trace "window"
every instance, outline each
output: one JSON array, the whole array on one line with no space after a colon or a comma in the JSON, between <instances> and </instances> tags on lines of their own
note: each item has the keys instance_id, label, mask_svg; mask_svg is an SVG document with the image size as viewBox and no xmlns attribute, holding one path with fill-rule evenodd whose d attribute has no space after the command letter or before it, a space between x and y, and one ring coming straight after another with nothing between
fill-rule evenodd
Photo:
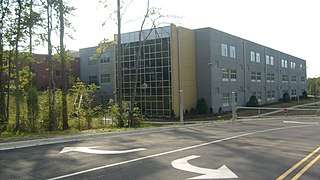
<instances>
[{"instance_id":1,"label":"window","mask_svg":"<svg viewBox=\"0 0 320 180\"><path fill-rule=\"evenodd\" d=\"M232 68L230 72L231 80L231 81L235 82L237 79L237 71L233 69Z\"/></svg>"},{"instance_id":2,"label":"window","mask_svg":"<svg viewBox=\"0 0 320 180\"><path fill-rule=\"evenodd\" d=\"M305 79L306 81L305 77L301 77L301 83L305 83Z\"/></svg>"},{"instance_id":3,"label":"window","mask_svg":"<svg viewBox=\"0 0 320 180\"><path fill-rule=\"evenodd\" d=\"M269 65L270 63L270 56L268 55L266 55L266 64Z\"/></svg>"},{"instance_id":4,"label":"window","mask_svg":"<svg viewBox=\"0 0 320 180\"><path fill-rule=\"evenodd\" d=\"M270 79L273 84L275 81L275 74L273 73L271 73Z\"/></svg>"},{"instance_id":5,"label":"window","mask_svg":"<svg viewBox=\"0 0 320 180\"><path fill-rule=\"evenodd\" d=\"M267 73L267 82L271 82L271 73Z\"/></svg>"},{"instance_id":6,"label":"window","mask_svg":"<svg viewBox=\"0 0 320 180\"><path fill-rule=\"evenodd\" d=\"M292 90L291 95L293 97L297 97L297 91L296 90Z\"/></svg>"},{"instance_id":7,"label":"window","mask_svg":"<svg viewBox=\"0 0 320 180\"><path fill-rule=\"evenodd\" d=\"M292 76L291 79L291 83L296 83L296 76Z\"/></svg>"},{"instance_id":8,"label":"window","mask_svg":"<svg viewBox=\"0 0 320 180\"><path fill-rule=\"evenodd\" d=\"M99 85L97 76L89 76L89 84L92 84Z\"/></svg>"},{"instance_id":9,"label":"window","mask_svg":"<svg viewBox=\"0 0 320 180\"><path fill-rule=\"evenodd\" d=\"M275 91L271 91L271 100L274 100L275 98Z\"/></svg>"},{"instance_id":10,"label":"window","mask_svg":"<svg viewBox=\"0 0 320 180\"><path fill-rule=\"evenodd\" d=\"M271 91L267 91L267 101L270 101L271 99Z\"/></svg>"},{"instance_id":11,"label":"window","mask_svg":"<svg viewBox=\"0 0 320 180\"><path fill-rule=\"evenodd\" d=\"M251 51L250 52L250 58L251 62L255 62L255 52Z\"/></svg>"},{"instance_id":12,"label":"window","mask_svg":"<svg viewBox=\"0 0 320 180\"><path fill-rule=\"evenodd\" d=\"M232 45L229 46L230 50L230 57L232 58L236 58L236 50L235 46L230 46Z\"/></svg>"},{"instance_id":13,"label":"window","mask_svg":"<svg viewBox=\"0 0 320 180\"><path fill-rule=\"evenodd\" d=\"M230 104L230 102L229 93L223 93L223 106L229 106Z\"/></svg>"},{"instance_id":14,"label":"window","mask_svg":"<svg viewBox=\"0 0 320 180\"><path fill-rule=\"evenodd\" d=\"M215 90L216 94L220 94L220 88L219 87L215 87Z\"/></svg>"},{"instance_id":15,"label":"window","mask_svg":"<svg viewBox=\"0 0 320 180\"><path fill-rule=\"evenodd\" d=\"M88 64L89 66L94 65L96 65L96 60L93 59L93 57L89 57L88 60Z\"/></svg>"},{"instance_id":16,"label":"window","mask_svg":"<svg viewBox=\"0 0 320 180\"><path fill-rule=\"evenodd\" d=\"M288 75L282 75L282 83L288 83Z\"/></svg>"},{"instance_id":17,"label":"window","mask_svg":"<svg viewBox=\"0 0 320 180\"><path fill-rule=\"evenodd\" d=\"M260 53L256 53L256 62L259 63L261 62L260 55Z\"/></svg>"},{"instance_id":18,"label":"window","mask_svg":"<svg viewBox=\"0 0 320 180\"><path fill-rule=\"evenodd\" d=\"M224 69L223 67L222 72L222 80L225 81L229 81L229 70L228 69Z\"/></svg>"},{"instance_id":19,"label":"window","mask_svg":"<svg viewBox=\"0 0 320 180\"><path fill-rule=\"evenodd\" d=\"M295 62L291 62L291 69L296 69L296 63Z\"/></svg>"},{"instance_id":20,"label":"window","mask_svg":"<svg viewBox=\"0 0 320 180\"><path fill-rule=\"evenodd\" d=\"M111 82L111 78L110 74L101 74L100 77L100 82L103 83L110 83Z\"/></svg>"},{"instance_id":21,"label":"window","mask_svg":"<svg viewBox=\"0 0 320 180\"><path fill-rule=\"evenodd\" d=\"M288 67L288 61L283 59L281 61L281 67L286 68Z\"/></svg>"},{"instance_id":22,"label":"window","mask_svg":"<svg viewBox=\"0 0 320 180\"><path fill-rule=\"evenodd\" d=\"M262 93L260 92L254 92L253 95L256 96L256 97L259 103L260 102L262 101Z\"/></svg>"},{"instance_id":23,"label":"window","mask_svg":"<svg viewBox=\"0 0 320 180\"><path fill-rule=\"evenodd\" d=\"M110 57L106 56L100 58L100 63L106 63L110 62Z\"/></svg>"},{"instance_id":24,"label":"window","mask_svg":"<svg viewBox=\"0 0 320 180\"><path fill-rule=\"evenodd\" d=\"M221 47L221 55L227 57L228 55L228 53L227 44L223 44L222 42Z\"/></svg>"},{"instance_id":25,"label":"window","mask_svg":"<svg viewBox=\"0 0 320 180\"><path fill-rule=\"evenodd\" d=\"M256 82L256 72L251 72L251 82Z\"/></svg>"},{"instance_id":26,"label":"window","mask_svg":"<svg viewBox=\"0 0 320 180\"><path fill-rule=\"evenodd\" d=\"M285 66L284 63L285 65L284 61L286 60L282 59L281 60L281 67L285 67Z\"/></svg>"},{"instance_id":27,"label":"window","mask_svg":"<svg viewBox=\"0 0 320 180\"><path fill-rule=\"evenodd\" d=\"M274 65L274 57L272 56L270 56L270 65Z\"/></svg>"},{"instance_id":28,"label":"window","mask_svg":"<svg viewBox=\"0 0 320 180\"><path fill-rule=\"evenodd\" d=\"M287 60L283 61L285 62L284 67L285 68L289 67L288 66L288 61Z\"/></svg>"},{"instance_id":29,"label":"window","mask_svg":"<svg viewBox=\"0 0 320 180\"><path fill-rule=\"evenodd\" d=\"M256 74L257 74L256 80L258 81L256 82L261 82L261 78L262 80L261 76L261 72L257 72Z\"/></svg>"}]
</instances>

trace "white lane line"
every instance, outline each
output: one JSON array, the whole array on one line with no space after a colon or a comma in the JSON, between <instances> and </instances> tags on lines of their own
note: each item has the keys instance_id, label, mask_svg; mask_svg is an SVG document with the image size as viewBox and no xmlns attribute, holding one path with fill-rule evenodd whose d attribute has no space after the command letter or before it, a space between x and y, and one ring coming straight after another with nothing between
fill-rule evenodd
<instances>
[{"instance_id":1,"label":"white lane line","mask_svg":"<svg viewBox=\"0 0 320 180\"><path fill-rule=\"evenodd\" d=\"M318 122L306 122L292 121L282 121L285 123L299 124L312 125L317 125L320 123Z\"/></svg>"},{"instance_id":2,"label":"white lane line","mask_svg":"<svg viewBox=\"0 0 320 180\"><path fill-rule=\"evenodd\" d=\"M112 164L101 166L85 170L72 173L55 177L47 179L48 180L54 180L61 179L78 175L86 173L103 169L107 168L121 165L139 161L152 158L170 154L183 151L200 147L218 143L221 142L239 138L256 134L269 132L273 131L290 129L303 127L314 126L312 125L299 125L295 126L291 126L285 127L275 128L264 130L247 133L229 137L209 142L191 146L174 150L169 151L151 155L138 158L126 161L124 161Z\"/></svg>"}]
</instances>

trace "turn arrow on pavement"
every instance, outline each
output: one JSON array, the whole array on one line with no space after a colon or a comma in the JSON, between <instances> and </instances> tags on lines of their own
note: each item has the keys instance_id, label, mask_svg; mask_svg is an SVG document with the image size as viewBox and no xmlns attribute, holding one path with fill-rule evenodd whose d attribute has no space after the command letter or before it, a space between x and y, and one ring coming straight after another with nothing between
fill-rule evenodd
<instances>
[{"instance_id":1,"label":"turn arrow on pavement","mask_svg":"<svg viewBox=\"0 0 320 180\"><path fill-rule=\"evenodd\" d=\"M115 151L105 150L104 150L95 149L100 147L64 147L60 152L60 154L74 151L79 152L93 154L101 154L106 155L121 154L130 153L140 151L146 150L145 148L141 148L126 150Z\"/></svg>"},{"instance_id":2,"label":"turn arrow on pavement","mask_svg":"<svg viewBox=\"0 0 320 180\"><path fill-rule=\"evenodd\" d=\"M199 156L194 155L190 156L172 161L171 164L174 168L185 171L202 174L204 174L196 177L190 178L188 179L224 179L237 178L239 177L235 174L228 168L224 165L222 166L218 169L210 169L197 167L192 165L188 163L188 160L192 160L193 159L201 157Z\"/></svg>"}]
</instances>

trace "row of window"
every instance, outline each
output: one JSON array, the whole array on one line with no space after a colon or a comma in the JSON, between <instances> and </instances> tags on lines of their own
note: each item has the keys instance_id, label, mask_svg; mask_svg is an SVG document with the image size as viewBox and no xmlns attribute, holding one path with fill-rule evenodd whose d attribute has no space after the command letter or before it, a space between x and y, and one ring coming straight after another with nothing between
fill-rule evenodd
<instances>
[{"instance_id":1,"label":"row of window","mask_svg":"<svg viewBox=\"0 0 320 180\"><path fill-rule=\"evenodd\" d=\"M223 106L228 106L232 105L232 93L223 93ZM238 100L237 95L237 93L233 93L235 94L235 105L236 105Z\"/></svg>"},{"instance_id":2,"label":"row of window","mask_svg":"<svg viewBox=\"0 0 320 180\"><path fill-rule=\"evenodd\" d=\"M251 72L251 82L261 82L262 76L261 77L261 72Z\"/></svg>"},{"instance_id":3,"label":"row of window","mask_svg":"<svg viewBox=\"0 0 320 180\"><path fill-rule=\"evenodd\" d=\"M274 65L274 57L272 56L266 55L266 64L269 65Z\"/></svg>"},{"instance_id":4,"label":"row of window","mask_svg":"<svg viewBox=\"0 0 320 180\"><path fill-rule=\"evenodd\" d=\"M236 57L236 50L235 46L224 44L222 42L221 47L221 55L225 57L237 58Z\"/></svg>"},{"instance_id":5,"label":"row of window","mask_svg":"<svg viewBox=\"0 0 320 180\"><path fill-rule=\"evenodd\" d=\"M236 57L236 50L235 46L229 45L222 43L221 44L221 55L225 57L237 58ZM261 63L261 56L259 52L250 51L250 61L253 62ZM274 57L270 55L266 55L265 60L266 58L266 64L268 65L272 65L272 67L275 63ZM288 68L288 60L282 59L281 60L281 67L286 68ZM294 62L290 62L290 65L291 69L296 69L296 63ZM300 70L302 70L302 64L300 64Z\"/></svg>"},{"instance_id":6,"label":"row of window","mask_svg":"<svg viewBox=\"0 0 320 180\"><path fill-rule=\"evenodd\" d=\"M101 55L100 62L101 64L108 63L112 62L111 61L110 56L108 55L103 55L102 57ZM97 63L97 59L96 61L93 57L89 57L88 60L88 66L96 65Z\"/></svg>"},{"instance_id":7,"label":"row of window","mask_svg":"<svg viewBox=\"0 0 320 180\"><path fill-rule=\"evenodd\" d=\"M273 73L267 73L267 82L273 82L271 83L275 82L275 74Z\"/></svg>"},{"instance_id":8,"label":"row of window","mask_svg":"<svg viewBox=\"0 0 320 180\"><path fill-rule=\"evenodd\" d=\"M260 63L261 62L260 53L252 51L250 51L250 58L251 62L255 62Z\"/></svg>"},{"instance_id":9,"label":"row of window","mask_svg":"<svg viewBox=\"0 0 320 180\"><path fill-rule=\"evenodd\" d=\"M111 74L100 74L100 82L103 83L111 83ZM89 78L89 84L94 84L99 85L98 76L91 76L87 77Z\"/></svg>"},{"instance_id":10,"label":"row of window","mask_svg":"<svg viewBox=\"0 0 320 180\"><path fill-rule=\"evenodd\" d=\"M222 79L223 81L227 81L236 82L237 78L237 71L234 69L229 69L223 68L222 71Z\"/></svg>"}]
</instances>

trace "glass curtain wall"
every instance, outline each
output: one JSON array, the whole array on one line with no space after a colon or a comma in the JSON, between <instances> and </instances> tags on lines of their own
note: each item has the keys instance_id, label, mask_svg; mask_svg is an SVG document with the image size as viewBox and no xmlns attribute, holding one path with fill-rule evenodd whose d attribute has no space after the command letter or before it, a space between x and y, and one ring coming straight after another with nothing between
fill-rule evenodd
<instances>
[{"instance_id":1,"label":"glass curtain wall","mask_svg":"<svg viewBox=\"0 0 320 180\"><path fill-rule=\"evenodd\" d=\"M140 52L141 54L141 61L137 60L139 51L139 42L122 43L122 50L123 54L122 59L123 81L122 86L123 100L129 102L130 102L134 88L135 78L135 61L138 68L138 72L137 91L135 100L136 104L144 115L157 117L164 116L170 116L172 107L171 82L171 58L170 37L163 38L158 38L145 41Z\"/></svg>"}]
</instances>

